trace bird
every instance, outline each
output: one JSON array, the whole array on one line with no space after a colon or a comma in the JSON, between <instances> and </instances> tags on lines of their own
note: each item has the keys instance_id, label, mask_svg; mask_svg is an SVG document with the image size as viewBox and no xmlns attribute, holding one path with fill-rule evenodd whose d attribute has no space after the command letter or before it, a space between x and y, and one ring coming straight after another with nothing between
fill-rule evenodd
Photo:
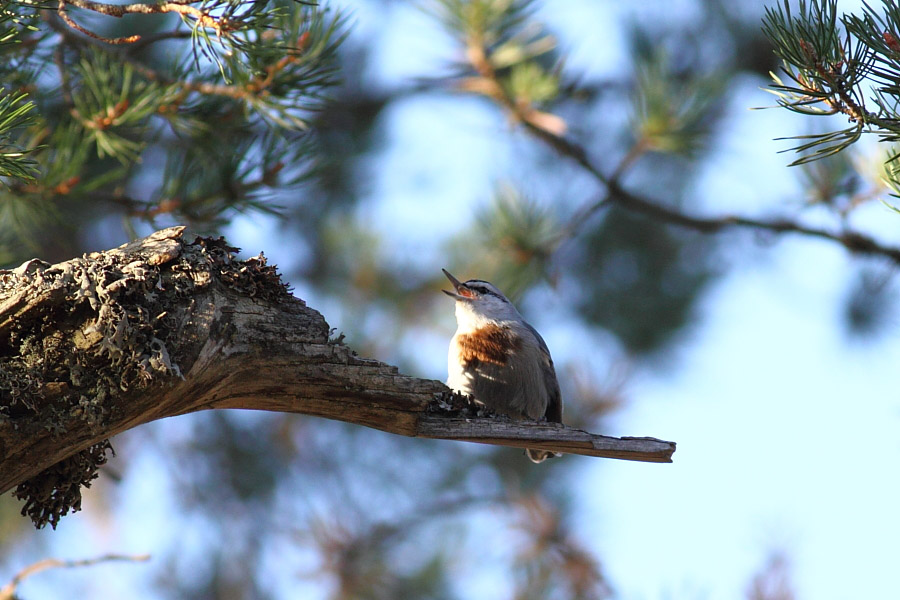
<instances>
[{"instance_id":1,"label":"bird","mask_svg":"<svg viewBox=\"0 0 900 600\"><path fill-rule=\"evenodd\" d=\"M561 423L563 407L560 389L550 352L541 335L525 320L512 303L497 287L487 281L472 279L462 283L446 270L441 269L453 286L453 291L441 290L454 299L457 329L450 343L448 355L448 387L472 398L495 412L516 419L526 418ZM560 454L543 450L527 449L525 454L537 464Z\"/></svg>"}]
</instances>

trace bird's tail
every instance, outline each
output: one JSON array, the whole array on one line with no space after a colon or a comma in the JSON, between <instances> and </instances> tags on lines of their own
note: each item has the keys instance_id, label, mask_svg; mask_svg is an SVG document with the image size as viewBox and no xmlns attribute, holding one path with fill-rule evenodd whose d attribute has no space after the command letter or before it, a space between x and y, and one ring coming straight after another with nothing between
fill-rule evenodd
<instances>
[{"instance_id":1,"label":"bird's tail","mask_svg":"<svg viewBox=\"0 0 900 600\"><path fill-rule=\"evenodd\" d=\"M560 457L562 454L545 450L530 449L526 449L526 453L528 457L532 462L536 463L540 463L549 458Z\"/></svg>"}]
</instances>

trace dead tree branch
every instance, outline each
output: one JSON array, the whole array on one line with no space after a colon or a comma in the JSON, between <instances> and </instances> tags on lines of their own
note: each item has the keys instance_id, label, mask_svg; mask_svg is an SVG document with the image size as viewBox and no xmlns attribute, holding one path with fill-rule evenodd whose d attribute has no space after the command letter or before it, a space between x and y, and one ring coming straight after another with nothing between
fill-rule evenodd
<instances>
[{"instance_id":1,"label":"dead tree branch","mask_svg":"<svg viewBox=\"0 0 900 600\"><path fill-rule=\"evenodd\" d=\"M79 508L81 486L89 485L104 460L110 436L157 419L208 409L250 409L298 413L345 421L405 436L458 440L650 462L670 462L676 444L647 438L609 438L554 424L506 420L487 416L439 382L402 375L395 367L359 356L343 343L330 340L330 328L321 315L290 294L264 256L238 261L223 239L183 240L183 227L173 227L110 251L94 253L53 266L35 259L12 271L0 271L0 494L14 487L36 524L55 523L67 510Z\"/></svg>"},{"instance_id":2,"label":"dead tree branch","mask_svg":"<svg viewBox=\"0 0 900 600\"><path fill-rule=\"evenodd\" d=\"M109 554L90 559L71 560L51 559L44 559L30 565L21 570L11 581L0 589L0 600L14 600L16 596L16 591L20 583L27 578L42 571L54 568L75 568L89 566L105 562L118 561L143 562L150 559L150 555L132 555Z\"/></svg>"}]
</instances>

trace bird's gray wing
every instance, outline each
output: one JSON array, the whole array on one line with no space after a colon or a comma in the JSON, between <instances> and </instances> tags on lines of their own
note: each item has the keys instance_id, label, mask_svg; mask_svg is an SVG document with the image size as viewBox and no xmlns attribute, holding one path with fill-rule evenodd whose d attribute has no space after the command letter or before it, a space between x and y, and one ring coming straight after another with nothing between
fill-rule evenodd
<instances>
[{"instance_id":1,"label":"bird's gray wing","mask_svg":"<svg viewBox=\"0 0 900 600\"><path fill-rule=\"evenodd\" d=\"M536 329L526 322L524 324L537 340L543 357L542 365L544 377L547 386L548 400L547 408L544 415L547 421L562 423L562 410L563 412L561 393L553 361L546 343Z\"/></svg>"}]
</instances>

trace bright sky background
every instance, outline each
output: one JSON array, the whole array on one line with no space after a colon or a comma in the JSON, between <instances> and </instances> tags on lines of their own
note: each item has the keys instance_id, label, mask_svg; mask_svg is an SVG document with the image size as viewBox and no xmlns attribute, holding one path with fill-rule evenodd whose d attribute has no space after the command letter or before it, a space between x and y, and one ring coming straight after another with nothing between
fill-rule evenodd
<instances>
[{"instance_id":1,"label":"bright sky background","mask_svg":"<svg viewBox=\"0 0 900 600\"><path fill-rule=\"evenodd\" d=\"M874 341L858 342L847 337L841 325L841 302L857 262L835 245L792 237L768 247L754 246L747 237L738 246L731 271L706 294L699 312L704 316L669 362L657 370L639 369L628 386L629 405L612 419L612 435L648 435L678 442L674 465L656 465L574 457L564 459L580 462L576 526L586 544L595 548L619 598L630 600L697 599L720 600L742 598L749 579L772 551L784 551L791 561L798 599L834 600L889 597L896 589L900 524L896 508L900 494L900 404L896 372L900 357L896 320ZM386 117L388 145L378 158L372 198L359 208L386 237L398 241L398 259L415 260L418 268L437 272L444 264L439 244L468 223L473 210L488 200L497 175L513 168L517 155L503 117L480 102L456 98L418 97L399 103ZM734 109L715 164L697 185L708 212L773 213L785 199L800 199L775 137L803 126L785 111L746 111L772 101L749 80ZM373 79L395 83L430 72L452 54L452 46L434 43L442 35L428 18L407 6L392 6L379 15L360 2L356 39L378 30ZM557 29L571 50L571 68L607 72L622 58L620 2L554 1L539 15ZM143 527L112 531L97 523L89 495L84 512L64 519L58 532L40 535L75 558L109 551L144 552L168 543L179 533ZM559 363L567 351L602 350L605 340L579 339L565 323L566 298L551 292L541 316L522 310L543 334ZM290 246L276 242L277 223L254 216L234 223L227 237L250 255L262 250L286 272L292 263ZM148 494L158 483L159 469L149 464L132 466L142 477L128 479L121 515L165 523L167 498ZM127 573L140 565L96 567L112 597L143 597ZM445 379L446 340L427 337L426 354L414 375ZM877 206L862 218L888 234L898 231L900 217ZM41 597L66 576L49 572L21 587L24 597ZM673 19L683 18L693 2L646 2L646 9ZM309 298L303 282L293 282L297 294L322 311L332 326L341 328L339 309ZM449 337L455 324L449 306L444 323ZM487 597L482 587L471 598Z\"/></svg>"}]
</instances>

